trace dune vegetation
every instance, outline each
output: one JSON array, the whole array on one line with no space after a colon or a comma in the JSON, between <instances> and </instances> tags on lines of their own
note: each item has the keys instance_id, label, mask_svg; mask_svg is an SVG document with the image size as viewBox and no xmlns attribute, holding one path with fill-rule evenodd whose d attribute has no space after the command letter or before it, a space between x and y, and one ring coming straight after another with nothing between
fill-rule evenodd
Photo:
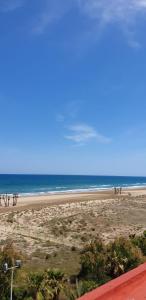
<instances>
[{"instance_id":1,"label":"dune vegetation","mask_svg":"<svg viewBox=\"0 0 146 300\"><path fill-rule=\"evenodd\" d=\"M47 269L43 271L35 272L30 269L25 270L25 260L22 256L22 254L17 252L13 247L12 244L8 244L0 251L0 263L1 267L0 274L0 299L5 300L9 299L10 289L10 278L11 274L10 271L4 273L3 268L4 262L8 262L9 265L13 265L16 258L24 259L24 267L15 272L14 282L13 297L14 300L74 300L89 291L125 273L143 263L146 259L146 231L142 235L138 236L133 234L126 238L122 237L118 238L113 241L106 244L98 237L86 244L80 251L80 269L78 273L71 276L66 275L63 270L51 269ZM72 254L77 250L72 247Z\"/></svg>"}]
</instances>

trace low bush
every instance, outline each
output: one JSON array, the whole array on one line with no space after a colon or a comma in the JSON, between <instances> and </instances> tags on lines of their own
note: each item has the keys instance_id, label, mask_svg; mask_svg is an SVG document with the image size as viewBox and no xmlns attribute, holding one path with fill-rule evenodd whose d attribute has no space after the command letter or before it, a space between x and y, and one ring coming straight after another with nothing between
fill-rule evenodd
<instances>
[{"instance_id":1,"label":"low bush","mask_svg":"<svg viewBox=\"0 0 146 300\"><path fill-rule=\"evenodd\" d=\"M123 238L119 238L112 242L107 245L104 245L101 240L95 240L85 247L81 255L81 270L79 276L82 278L86 278L94 280L99 284L104 283L113 278L117 277L122 274L141 264L144 260L141 250L128 239Z\"/></svg>"},{"instance_id":2,"label":"low bush","mask_svg":"<svg viewBox=\"0 0 146 300\"><path fill-rule=\"evenodd\" d=\"M63 285L64 275L63 273L57 270L47 270L44 272L36 273L32 273L29 275L28 282L28 295L32 297L33 299L42 300L59 300L59 296L62 289L63 289Z\"/></svg>"},{"instance_id":3,"label":"low bush","mask_svg":"<svg viewBox=\"0 0 146 300\"><path fill-rule=\"evenodd\" d=\"M79 276L79 278L92 279L98 281L96 282L103 281L105 278L105 271L107 263L106 247L101 240L98 239L93 241L89 244L85 246L82 252L81 257L81 270Z\"/></svg>"},{"instance_id":4,"label":"low bush","mask_svg":"<svg viewBox=\"0 0 146 300\"><path fill-rule=\"evenodd\" d=\"M89 280L85 280L83 281L78 282L77 280L75 286L67 285L64 290L65 296L66 294L66 299L69 300L75 300L79 297L80 297L86 293L87 293L96 288L97 288L97 283L93 281Z\"/></svg>"},{"instance_id":5,"label":"low bush","mask_svg":"<svg viewBox=\"0 0 146 300\"><path fill-rule=\"evenodd\" d=\"M80 251L80 262L81 266L79 274L70 277L70 280L65 280L64 274L60 271L56 270L47 270L43 272L29 273L25 287L14 287L13 296L14 300L62 300L60 299L69 300L74 300L104 283L136 267L145 260L146 252L146 231L140 236L131 235L128 239L120 237L106 245L98 238L93 240ZM0 274L0 300L5 300L9 299L10 289L10 280L11 272L4 273L1 269ZM18 259L19 257L18 253L14 251L12 245L7 245L0 253L0 264L2 267L5 261L11 266L16 258ZM76 249L73 245L71 249L74 252ZM62 293L64 298L59 298ZM46 255L46 260L50 257Z\"/></svg>"},{"instance_id":6,"label":"low bush","mask_svg":"<svg viewBox=\"0 0 146 300\"><path fill-rule=\"evenodd\" d=\"M118 238L113 242L108 245L107 246L107 254L106 254L108 258L107 261L107 265L106 269L107 275L108 275L112 278L113 278L117 277L126 272L136 267L141 264L144 260L140 249L136 246L129 240L124 238Z\"/></svg>"},{"instance_id":7,"label":"low bush","mask_svg":"<svg viewBox=\"0 0 146 300\"><path fill-rule=\"evenodd\" d=\"M133 244L139 248L139 250L140 248L144 256L146 256L146 231L144 231L142 235L138 236L130 236L130 238Z\"/></svg>"},{"instance_id":8,"label":"low bush","mask_svg":"<svg viewBox=\"0 0 146 300\"><path fill-rule=\"evenodd\" d=\"M21 258L19 253L16 252L13 247L13 243L9 242L0 252L0 300L5 300L9 299L10 289L11 276L11 272L10 271L4 272L3 267L5 263L7 263L9 267L13 266L15 261L15 259L17 259ZM17 272L17 268L14 273L14 277L15 276Z\"/></svg>"}]
</instances>

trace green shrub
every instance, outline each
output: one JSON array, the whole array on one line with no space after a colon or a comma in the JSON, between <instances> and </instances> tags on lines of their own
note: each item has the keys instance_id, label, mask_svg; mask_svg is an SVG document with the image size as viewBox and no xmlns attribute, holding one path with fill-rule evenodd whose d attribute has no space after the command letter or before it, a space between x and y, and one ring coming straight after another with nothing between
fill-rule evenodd
<instances>
[{"instance_id":1,"label":"green shrub","mask_svg":"<svg viewBox=\"0 0 146 300\"><path fill-rule=\"evenodd\" d=\"M48 270L43 273L32 273L29 275L28 282L28 286L29 296L32 296L32 298L40 300L58 300L59 298L60 291L63 289L63 285L64 275L63 273L57 270Z\"/></svg>"},{"instance_id":2,"label":"green shrub","mask_svg":"<svg viewBox=\"0 0 146 300\"><path fill-rule=\"evenodd\" d=\"M80 284L81 295L85 295L84 294L89 292L98 287L98 286L97 282L96 282L92 280L83 280L85 281L81 281Z\"/></svg>"},{"instance_id":3,"label":"green shrub","mask_svg":"<svg viewBox=\"0 0 146 300\"><path fill-rule=\"evenodd\" d=\"M96 288L97 288L97 283L93 281L89 280L83 280L85 281L80 281L79 284L77 280L76 283L76 285L74 287L69 285L66 286L64 290L64 292L67 298L67 300L75 300L79 297L80 297L86 293L87 293Z\"/></svg>"},{"instance_id":4,"label":"green shrub","mask_svg":"<svg viewBox=\"0 0 146 300\"><path fill-rule=\"evenodd\" d=\"M84 278L92 279L98 281L103 280L105 276L105 270L107 262L106 250L106 246L103 244L101 240L93 240L89 245L85 246L84 250L82 251L81 258L81 270L79 276L79 277Z\"/></svg>"},{"instance_id":5,"label":"green shrub","mask_svg":"<svg viewBox=\"0 0 146 300\"><path fill-rule=\"evenodd\" d=\"M143 235L139 236L137 236L131 237L131 239L132 243L138 247L139 248L140 248L144 256L146 256L146 231L144 231Z\"/></svg>"},{"instance_id":6,"label":"green shrub","mask_svg":"<svg viewBox=\"0 0 146 300\"><path fill-rule=\"evenodd\" d=\"M140 249L135 245L128 239L119 238L112 242L105 246L99 239L92 242L83 249L81 256L81 270L78 278L85 279L90 279L95 281L99 284L103 284L113 278L117 277L122 274L134 268L143 262L143 257Z\"/></svg>"},{"instance_id":7,"label":"green shrub","mask_svg":"<svg viewBox=\"0 0 146 300\"><path fill-rule=\"evenodd\" d=\"M131 241L127 239L123 238L118 238L107 246L107 256L108 256L106 272L112 278L114 278L134 268L143 262L143 259L141 251L137 246L133 245Z\"/></svg>"},{"instance_id":8,"label":"green shrub","mask_svg":"<svg viewBox=\"0 0 146 300\"><path fill-rule=\"evenodd\" d=\"M0 298L1 300L5 300L9 299L10 289L11 276L11 272L9 271L8 271L5 273L4 274L3 267L4 263L8 263L8 266L13 266L15 259L19 259L20 258L20 254L19 254L14 250L13 245L11 242L4 247L2 251L0 251ZM14 274L14 278L17 272L17 270L15 270Z\"/></svg>"},{"instance_id":9,"label":"green shrub","mask_svg":"<svg viewBox=\"0 0 146 300\"><path fill-rule=\"evenodd\" d=\"M27 295L27 290L24 288L14 288L13 293L13 299L15 300L19 300L26 299Z\"/></svg>"}]
</instances>

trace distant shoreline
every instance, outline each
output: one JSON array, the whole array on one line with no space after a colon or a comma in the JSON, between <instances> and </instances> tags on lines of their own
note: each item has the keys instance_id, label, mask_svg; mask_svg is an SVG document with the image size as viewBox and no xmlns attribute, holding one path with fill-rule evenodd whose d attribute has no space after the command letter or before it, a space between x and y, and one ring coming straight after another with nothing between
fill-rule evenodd
<instances>
[{"instance_id":1,"label":"distant shoreline","mask_svg":"<svg viewBox=\"0 0 146 300\"><path fill-rule=\"evenodd\" d=\"M90 193L112 190L114 187L128 189L146 188L146 177L139 177L117 176L104 176L72 175L0 175L0 194L7 194L11 195L16 193L23 197L37 196L54 195L70 194Z\"/></svg>"},{"instance_id":2,"label":"distant shoreline","mask_svg":"<svg viewBox=\"0 0 146 300\"><path fill-rule=\"evenodd\" d=\"M29 209L40 209L44 207L50 206L67 205L71 203L87 202L92 200L93 201L95 200L101 202L99 201L105 200L110 202L111 200L116 199L127 196L128 197L133 197L146 195L146 187L142 188L136 188L133 189L129 188L122 189L122 195L114 195L113 189L108 189L108 190L92 192L72 193L53 194L28 196L19 196L17 206L13 207L12 206L8 207L0 207L0 213L8 211L17 211Z\"/></svg>"},{"instance_id":3,"label":"distant shoreline","mask_svg":"<svg viewBox=\"0 0 146 300\"><path fill-rule=\"evenodd\" d=\"M80 189L76 189L61 191L56 191L40 192L20 193L19 196L22 197L28 197L43 196L60 195L66 195L75 194L94 193L103 192L114 191L112 190L116 187L114 185L113 187L103 188L92 188ZM140 185L138 186L132 186L122 187L123 192L124 191L131 190L137 190L146 189L146 185ZM117 186L117 188L120 188L120 186Z\"/></svg>"},{"instance_id":4,"label":"distant shoreline","mask_svg":"<svg viewBox=\"0 0 146 300\"><path fill-rule=\"evenodd\" d=\"M46 192L31 192L19 193L19 198L36 197L51 196L55 195L54 196L75 194L86 194L90 193L92 194L100 192L108 192L113 191L115 187L118 188L120 188L121 187L123 191L134 190L144 190L146 189L146 185L142 185L136 186L137 185L131 186L120 186L116 185L118 186L114 186L106 188L107 187L99 188L101 187L94 188L90 188L74 189L70 189L62 191L56 191L54 190ZM13 193L8 193L8 192L6 193L0 193L2 195L4 194L13 195Z\"/></svg>"}]
</instances>

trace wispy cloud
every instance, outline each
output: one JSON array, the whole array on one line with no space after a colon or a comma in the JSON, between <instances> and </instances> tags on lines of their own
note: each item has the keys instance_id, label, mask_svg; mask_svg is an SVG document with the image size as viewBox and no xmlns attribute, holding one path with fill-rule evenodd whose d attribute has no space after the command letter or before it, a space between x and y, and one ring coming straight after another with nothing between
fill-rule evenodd
<instances>
[{"instance_id":1,"label":"wispy cloud","mask_svg":"<svg viewBox=\"0 0 146 300\"><path fill-rule=\"evenodd\" d=\"M121 29L125 36L130 46L135 48L139 48L140 44L136 37L136 32L138 21L142 16L146 17L146 0L60 0L42 0L40 6L40 10L39 10L34 22L32 31L37 34L43 34L48 28L54 24L58 23L71 9L75 8L79 10L81 18L87 18L89 24L84 28L85 32L82 32L85 42L86 40L85 36L89 37L93 40L94 38L98 39L101 35L106 27L112 24L116 24ZM14 11L18 8L23 7L27 0L0 0L0 12L7 12Z\"/></svg>"},{"instance_id":2,"label":"wispy cloud","mask_svg":"<svg viewBox=\"0 0 146 300\"><path fill-rule=\"evenodd\" d=\"M56 121L59 122L59 123L64 122L65 118L65 116L64 115L59 113L59 114L56 115Z\"/></svg>"},{"instance_id":3,"label":"wispy cloud","mask_svg":"<svg viewBox=\"0 0 146 300\"><path fill-rule=\"evenodd\" d=\"M73 101L69 101L65 103L64 107L63 107L61 112L56 115L56 121L59 122L70 122L70 120L74 120L76 119L78 115L80 110L81 110L81 105L86 102L85 101L77 100L79 101L75 100L71 100Z\"/></svg>"},{"instance_id":4,"label":"wispy cloud","mask_svg":"<svg viewBox=\"0 0 146 300\"><path fill-rule=\"evenodd\" d=\"M43 8L41 13L39 14L37 19L33 27L33 32L37 34L41 34L45 32L46 29L54 23L58 23L58 22L65 14L71 8L71 4L73 0L61 0L63 1L57 0L46 0Z\"/></svg>"},{"instance_id":5,"label":"wispy cloud","mask_svg":"<svg viewBox=\"0 0 146 300\"><path fill-rule=\"evenodd\" d=\"M80 8L90 17L93 19L97 19L101 21L102 23L107 24L115 22L119 23L121 22L125 22L126 20L127 24L128 24L134 21L134 18L137 17L137 14L142 13L146 10L146 0L78 0Z\"/></svg>"},{"instance_id":6,"label":"wispy cloud","mask_svg":"<svg viewBox=\"0 0 146 300\"><path fill-rule=\"evenodd\" d=\"M88 125L84 124L77 124L68 127L69 134L65 136L65 138L72 141L77 144L83 144L93 140L97 141L99 143L109 143L111 140L103 135L99 134L96 130L96 129Z\"/></svg>"},{"instance_id":7,"label":"wispy cloud","mask_svg":"<svg viewBox=\"0 0 146 300\"><path fill-rule=\"evenodd\" d=\"M146 14L146 0L78 0L79 6L80 6L80 10L86 14L89 18L97 22L100 26L100 28L104 28L108 25L113 24L117 24L122 29L125 34L130 46L137 48L141 45L139 43L135 38L135 32L136 20L143 15Z\"/></svg>"},{"instance_id":8,"label":"wispy cloud","mask_svg":"<svg viewBox=\"0 0 146 300\"><path fill-rule=\"evenodd\" d=\"M16 10L18 8L22 7L24 5L25 1L26 0L0 0L0 11L3 12L10 12Z\"/></svg>"},{"instance_id":9,"label":"wispy cloud","mask_svg":"<svg viewBox=\"0 0 146 300\"><path fill-rule=\"evenodd\" d=\"M87 34L91 32L90 23L91 22L94 33L96 35L99 37L105 27L111 24L117 24L123 32L130 46L137 48L141 45L136 39L135 36L135 28L137 19L146 13L146 0L61 0L46 0L45 3L44 8L39 15L37 20L34 26L33 31L39 34L42 34L50 26L54 23L58 23L63 16L70 10L75 6L80 12L82 17L86 17L89 21L89 28L85 30L87 30Z\"/></svg>"}]
</instances>

